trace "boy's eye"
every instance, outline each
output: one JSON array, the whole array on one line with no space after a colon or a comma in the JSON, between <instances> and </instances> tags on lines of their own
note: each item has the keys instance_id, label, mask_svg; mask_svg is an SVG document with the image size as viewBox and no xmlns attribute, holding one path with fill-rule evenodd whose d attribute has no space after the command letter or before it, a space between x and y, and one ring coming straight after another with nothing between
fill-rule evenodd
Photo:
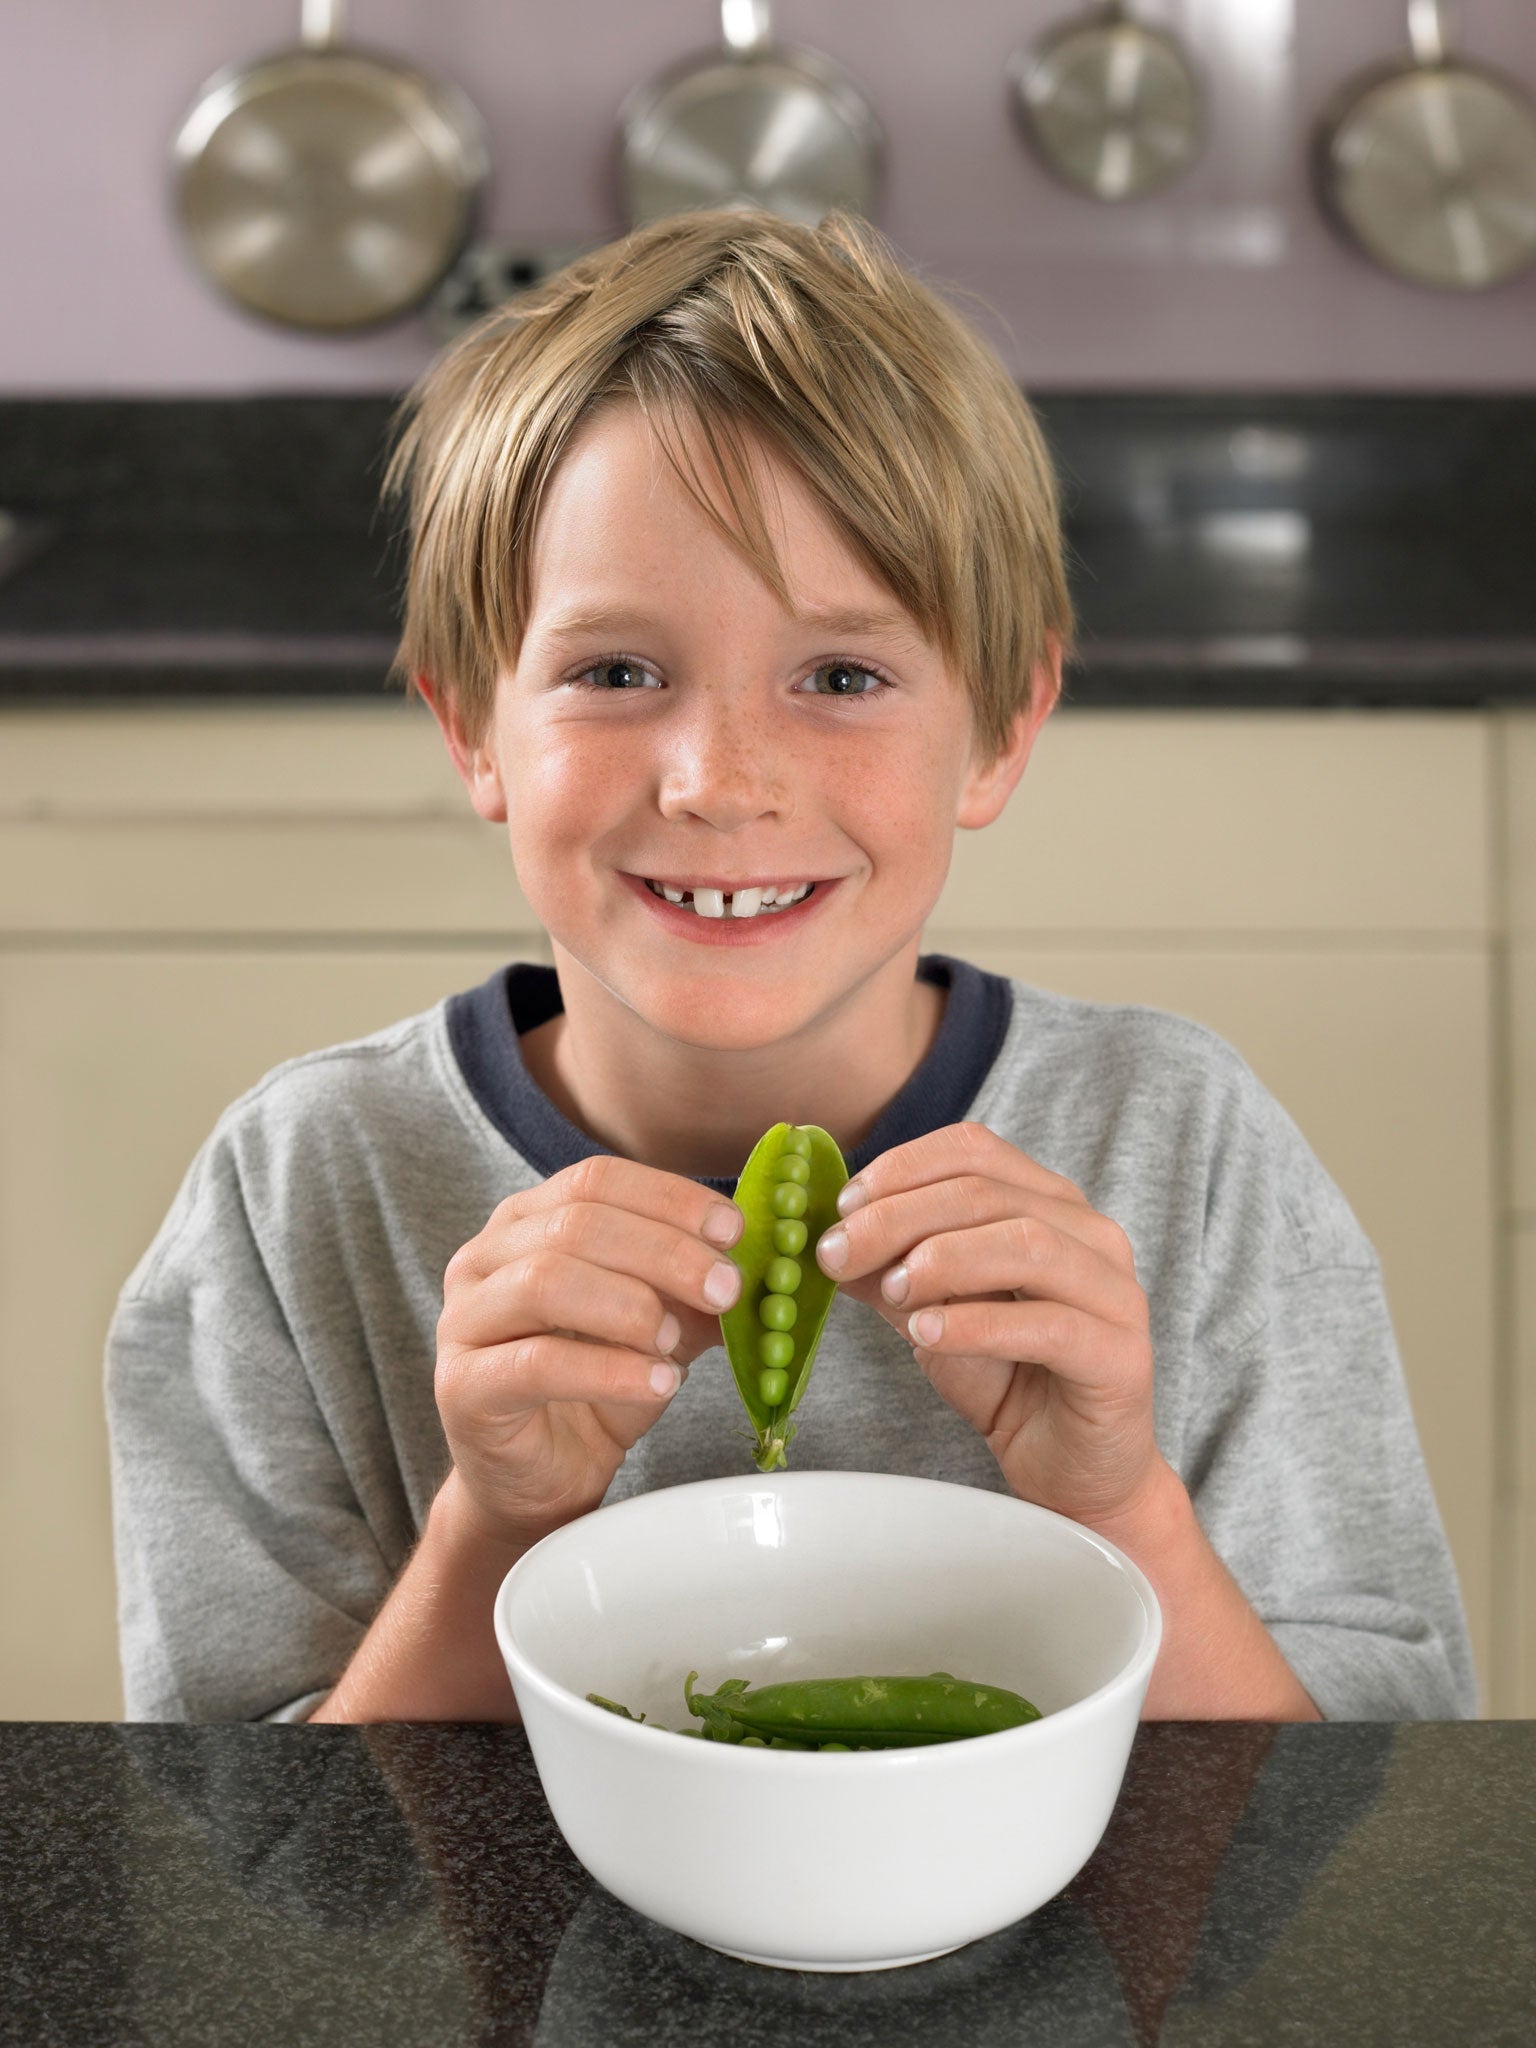
<instances>
[{"instance_id":1,"label":"boy's eye","mask_svg":"<svg viewBox=\"0 0 1536 2048\"><path fill-rule=\"evenodd\" d=\"M894 688L879 671L861 663L840 660L822 664L810 672L809 681L826 676L829 686L826 690L814 689L806 694L825 696L847 703L861 703ZM658 679L638 662L618 653L600 658L570 680L579 687L612 694L629 694L639 689L657 686ZM864 687L857 686L860 677L864 678Z\"/></svg>"},{"instance_id":2,"label":"boy's eye","mask_svg":"<svg viewBox=\"0 0 1536 2048\"><path fill-rule=\"evenodd\" d=\"M602 657L573 679L578 684L592 689L624 692L633 685L638 686L648 678L649 672L642 669L635 663L622 656ZM588 681L593 676L599 679L595 682Z\"/></svg>"},{"instance_id":3,"label":"boy's eye","mask_svg":"<svg viewBox=\"0 0 1536 2048\"><path fill-rule=\"evenodd\" d=\"M823 665L812 672L812 680L819 676L827 676L830 686L827 692L813 691L809 694L825 694L849 701L858 702L883 693L890 686L879 672L854 663L836 662ZM856 687L856 679L864 677L867 688Z\"/></svg>"}]
</instances>

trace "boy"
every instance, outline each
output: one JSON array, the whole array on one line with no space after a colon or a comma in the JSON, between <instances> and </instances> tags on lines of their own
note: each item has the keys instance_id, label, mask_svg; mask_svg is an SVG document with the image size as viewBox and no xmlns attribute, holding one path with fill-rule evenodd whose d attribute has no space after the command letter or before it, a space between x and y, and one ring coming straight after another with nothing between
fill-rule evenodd
<instances>
[{"instance_id":1,"label":"boy","mask_svg":"<svg viewBox=\"0 0 1536 2048\"><path fill-rule=\"evenodd\" d=\"M815 230L733 209L672 217L583 259L461 338L417 387L387 485L409 491L413 545L400 665L431 707L478 815L505 824L520 886L553 942L554 970L520 962L419 1018L280 1066L222 1116L117 1308L107 1356L127 1708L130 1718L516 1719L489 1621L496 1585L529 1544L609 1498L742 1468L735 1395L717 1320L734 1295L735 1177L760 1132L780 1119L828 1127L855 1177L817 1259L840 1283L795 1447L796 1465L905 1471L1017 1493L1102 1531L1148 1571L1166 1614L1151 1717L1462 1716L1476 1705L1457 1584L1414 1434L1373 1248L1294 1125L1222 1039L1166 1012L1074 1001L918 949L959 829L981 830L1000 813L1057 698L1071 626L1051 468L1028 407L996 355L857 218L834 213Z\"/></svg>"}]
</instances>

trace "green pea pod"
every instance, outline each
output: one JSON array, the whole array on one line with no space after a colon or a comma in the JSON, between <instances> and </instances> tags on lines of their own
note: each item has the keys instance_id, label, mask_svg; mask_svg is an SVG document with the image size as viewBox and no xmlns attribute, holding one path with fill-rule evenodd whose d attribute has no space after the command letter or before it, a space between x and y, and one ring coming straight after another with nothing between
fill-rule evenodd
<instances>
[{"instance_id":1,"label":"green pea pod","mask_svg":"<svg viewBox=\"0 0 1536 2048\"><path fill-rule=\"evenodd\" d=\"M850 1176L835 1140L821 1127L777 1123L758 1141L740 1175L733 1198L746 1220L742 1237L730 1253L743 1276L739 1301L721 1316L722 1335L736 1382L751 1424L755 1466L764 1473L787 1466L786 1449L797 1427L789 1419L804 1393L837 1284L821 1272L814 1255L817 1240L838 1218L835 1199Z\"/></svg>"},{"instance_id":2,"label":"green pea pod","mask_svg":"<svg viewBox=\"0 0 1536 2048\"><path fill-rule=\"evenodd\" d=\"M730 1724L744 1732L814 1741L854 1741L882 1746L949 1740L997 1732L1040 1718L1038 1709L1023 1696L1003 1688L945 1676L872 1676L790 1681L745 1690L740 1681L727 1681L713 1695L693 1692L694 1672L685 1686L685 1704L714 1728Z\"/></svg>"},{"instance_id":3,"label":"green pea pod","mask_svg":"<svg viewBox=\"0 0 1536 2048\"><path fill-rule=\"evenodd\" d=\"M963 1738L957 1735L903 1730L869 1730L849 1728L825 1729L795 1727L776 1730L769 1724L754 1724L753 1732L780 1746L791 1746L818 1749L878 1749L926 1746L949 1743ZM790 1744L782 1742L785 1736L792 1737Z\"/></svg>"},{"instance_id":4,"label":"green pea pod","mask_svg":"<svg viewBox=\"0 0 1536 2048\"><path fill-rule=\"evenodd\" d=\"M644 1714L635 1715L625 1706L592 1692L585 1695L588 1701L630 1721L643 1724L647 1718Z\"/></svg>"}]
</instances>

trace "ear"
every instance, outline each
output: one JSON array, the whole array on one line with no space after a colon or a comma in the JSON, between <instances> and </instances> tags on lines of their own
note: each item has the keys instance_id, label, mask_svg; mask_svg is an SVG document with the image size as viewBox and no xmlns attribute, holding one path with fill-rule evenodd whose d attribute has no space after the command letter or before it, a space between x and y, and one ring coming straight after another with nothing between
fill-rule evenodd
<instances>
[{"instance_id":1,"label":"ear","mask_svg":"<svg viewBox=\"0 0 1536 2048\"><path fill-rule=\"evenodd\" d=\"M459 706L453 696L421 672L412 676L413 685L426 703L438 725L454 766L470 795L476 814L491 822L506 822L508 813L500 766L493 744L494 722L487 718L484 736L474 743L467 738Z\"/></svg>"},{"instance_id":2,"label":"ear","mask_svg":"<svg viewBox=\"0 0 1536 2048\"><path fill-rule=\"evenodd\" d=\"M1034 669L1029 703L1017 713L1003 749L985 766L972 766L967 774L956 819L957 828L976 830L991 824L1002 810L1024 770L1037 735L1058 700L1061 688L1062 646L1060 636L1052 633L1047 640L1047 656Z\"/></svg>"}]
</instances>

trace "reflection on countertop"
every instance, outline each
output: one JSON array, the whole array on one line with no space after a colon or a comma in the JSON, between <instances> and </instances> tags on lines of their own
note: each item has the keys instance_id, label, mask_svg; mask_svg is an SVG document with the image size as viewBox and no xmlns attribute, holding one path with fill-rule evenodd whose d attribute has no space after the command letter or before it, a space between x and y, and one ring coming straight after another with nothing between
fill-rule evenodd
<instances>
[{"instance_id":1,"label":"reflection on countertop","mask_svg":"<svg viewBox=\"0 0 1536 2048\"><path fill-rule=\"evenodd\" d=\"M1313 2048L1373 2041L1525 2042L1536 1997L1529 1905L1536 1888L1536 1723L1266 1725L1144 1724L1109 1831L1079 1878L1037 1914L945 1958L904 1969L845 1976L774 1970L732 1960L634 1914L586 1876L555 1829L521 1729L464 1726L343 1728L14 1724L0 1730L0 1830L7 1842L0 2036L18 2040L229 2044L268 2039L418 2048L469 2041L565 2048L731 2041L736 2048L883 2048L893 2040L981 2048L1037 2041L1061 2048L1304 2040Z\"/></svg>"},{"instance_id":2,"label":"reflection on countertop","mask_svg":"<svg viewBox=\"0 0 1536 2048\"><path fill-rule=\"evenodd\" d=\"M1066 706L1473 706L1536 699L1536 578L1529 567L1536 520L1536 396L1046 392L1032 394L1060 474L1080 650L1063 697ZM144 697L381 696L395 648L404 546L377 499L396 397L0 401L0 501L29 534L47 536L0 578L0 699L16 703Z\"/></svg>"}]
</instances>

